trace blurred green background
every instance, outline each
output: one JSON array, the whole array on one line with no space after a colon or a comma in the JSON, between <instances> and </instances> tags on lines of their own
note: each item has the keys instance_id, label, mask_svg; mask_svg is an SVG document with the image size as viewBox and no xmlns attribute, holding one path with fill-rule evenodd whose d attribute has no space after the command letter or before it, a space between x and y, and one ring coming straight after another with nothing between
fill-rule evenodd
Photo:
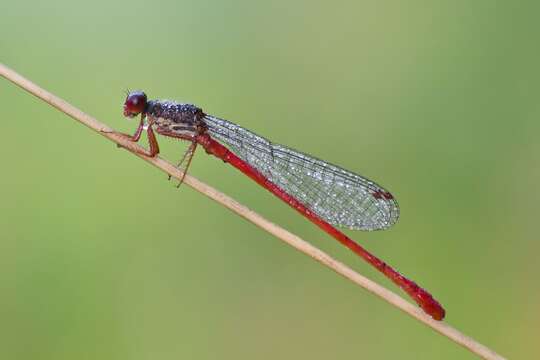
<instances>
[{"instance_id":1,"label":"blurred green background","mask_svg":"<svg viewBox=\"0 0 540 360\"><path fill-rule=\"evenodd\" d=\"M391 190L400 202L402 218L391 230L373 233L346 232L433 293L447 308L447 322L509 358L537 358L540 315L538 215L540 85L539 2L467 1L306 1L108 1L76 2L55 0L44 2L3 2L0 17L0 61L118 130L133 132L137 122L124 120L121 114L125 88L145 90L150 98L168 98L198 104L207 112L234 121L277 142L287 144L372 178ZM0 83L2 127L0 193L0 357L4 359L308 359L473 359L471 354L184 185L178 191L165 175L3 79ZM229 166L199 151L190 172L395 291L399 290L348 251ZM164 157L176 162L186 145L160 138Z\"/></svg>"}]
</instances>

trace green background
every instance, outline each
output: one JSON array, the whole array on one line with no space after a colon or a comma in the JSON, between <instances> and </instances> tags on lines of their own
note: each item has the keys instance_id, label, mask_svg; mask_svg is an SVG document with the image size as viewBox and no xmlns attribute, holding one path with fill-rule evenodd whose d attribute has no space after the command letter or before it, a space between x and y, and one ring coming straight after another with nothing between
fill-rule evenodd
<instances>
[{"instance_id":1,"label":"green background","mask_svg":"<svg viewBox=\"0 0 540 360\"><path fill-rule=\"evenodd\" d=\"M198 104L208 113L229 119L282 144L287 144L372 178L392 191L401 205L401 221L389 231L372 233L346 232L430 291L447 307L447 322L509 358L537 358L540 315L538 216L540 82L539 7L534 1L306 1L95 1L3 2L0 13L0 61L116 129L133 132L137 124L121 117L125 89L143 88L151 98L168 98ZM184 185L178 191L165 175L3 79L0 83L1 146L0 212L0 357L4 359L391 359L471 359L475 356ZM190 172L395 291L396 287L296 213L229 166L199 151ZM160 138L164 157L175 162L185 149L185 144Z\"/></svg>"}]
</instances>

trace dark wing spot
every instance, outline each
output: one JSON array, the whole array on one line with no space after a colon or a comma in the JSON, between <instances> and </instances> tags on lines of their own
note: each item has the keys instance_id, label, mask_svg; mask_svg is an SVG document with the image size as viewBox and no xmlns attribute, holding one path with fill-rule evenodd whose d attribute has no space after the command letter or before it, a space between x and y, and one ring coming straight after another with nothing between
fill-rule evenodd
<instances>
[{"instance_id":1,"label":"dark wing spot","mask_svg":"<svg viewBox=\"0 0 540 360\"><path fill-rule=\"evenodd\" d=\"M372 196L376 199L380 199L382 198L382 194L381 191L377 190L376 192L372 193Z\"/></svg>"},{"instance_id":2,"label":"dark wing spot","mask_svg":"<svg viewBox=\"0 0 540 360\"><path fill-rule=\"evenodd\" d=\"M384 198L388 200L389 200L393 199L393 195L389 192L384 192L386 193L383 193Z\"/></svg>"}]
</instances>

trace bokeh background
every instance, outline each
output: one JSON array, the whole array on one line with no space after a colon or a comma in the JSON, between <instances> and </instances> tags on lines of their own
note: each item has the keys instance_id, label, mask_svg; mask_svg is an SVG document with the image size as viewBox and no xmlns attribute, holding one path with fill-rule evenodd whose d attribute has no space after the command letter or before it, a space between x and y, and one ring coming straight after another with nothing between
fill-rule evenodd
<instances>
[{"instance_id":1,"label":"bokeh background","mask_svg":"<svg viewBox=\"0 0 540 360\"><path fill-rule=\"evenodd\" d=\"M393 191L403 211L399 223L389 231L372 233L348 232L352 237L434 293L447 309L447 322L509 358L537 358L540 317L538 214L540 87L538 1L280 1L53 1L3 2L0 14L0 61L118 130L133 132L137 123L121 117L125 89L143 88L151 98L169 98L200 105L206 112L227 118L280 143L287 144L368 176ZM473 359L471 354L184 185L178 191L165 175L1 78L0 114L2 121L0 196L0 357L4 359L370 359ZM399 290L344 248L232 168L198 151L190 172L395 291ZM176 162L186 145L162 138L163 156Z\"/></svg>"}]
</instances>

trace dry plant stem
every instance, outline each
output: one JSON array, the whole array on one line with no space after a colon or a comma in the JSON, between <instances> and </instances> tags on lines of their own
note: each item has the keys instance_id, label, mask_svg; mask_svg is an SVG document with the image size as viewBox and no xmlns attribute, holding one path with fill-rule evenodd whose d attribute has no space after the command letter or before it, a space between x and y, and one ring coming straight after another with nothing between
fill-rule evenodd
<instances>
[{"instance_id":1,"label":"dry plant stem","mask_svg":"<svg viewBox=\"0 0 540 360\"><path fill-rule=\"evenodd\" d=\"M46 91L27 79L0 63L0 75L83 124L170 175L178 179L184 178L183 182L198 191L229 209L300 251L330 268L339 274L376 295L423 323L484 359L505 359L500 355L445 323L434 320L425 314L418 308L397 295L361 275L295 235L267 220L233 199L189 175L185 175L170 163L158 157L152 158L136 153L135 149L140 148L138 145L112 132L110 128L61 99Z\"/></svg>"}]
</instances>

